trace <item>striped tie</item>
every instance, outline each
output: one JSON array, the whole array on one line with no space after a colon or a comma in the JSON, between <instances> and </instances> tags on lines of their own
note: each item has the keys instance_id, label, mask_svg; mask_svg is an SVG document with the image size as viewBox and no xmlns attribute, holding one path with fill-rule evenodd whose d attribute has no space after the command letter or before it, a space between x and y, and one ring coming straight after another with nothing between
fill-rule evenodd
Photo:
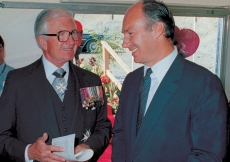
<instances>
[{"instance_id":1,"label":"striped tie","mask_svg":"<svg viewBox=\"0 0 230 162\"><path fill-rule=\"evenodd\" d=\"M139 102L139 106L137 120L136 129L136 133L138 133L140 127L143 119L146 107L147 99L148 99L148 95L151 83L151 81L150 74L152 73L152 69L150 68L148 68L145 76L142 80L139 91L139 97L140 101Z\"/></svg>"}]
</instances>

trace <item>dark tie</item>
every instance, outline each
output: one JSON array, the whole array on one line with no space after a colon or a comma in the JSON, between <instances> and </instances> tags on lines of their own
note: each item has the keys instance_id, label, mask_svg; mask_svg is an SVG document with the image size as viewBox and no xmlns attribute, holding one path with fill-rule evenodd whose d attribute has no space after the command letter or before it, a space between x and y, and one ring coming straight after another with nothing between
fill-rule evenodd
<instances>
[{"instance_id":1,"label":"dark tie","mask_svg":"<svg viewBox=\"0 0 230 162\"><path fill-rule=\"evenodd\" d=\"M53 76L54 74L55 78L52 84L52 85L57 93L61 100L63 101L64 96L65 92L66 89L67 91L67 84L64 78L64 77L66 73L64 70L65 69L60 68L58 69L54 72L53 71Z\"/></svg>"},{"instance_id":2,"label":"dark tie","mask_svg":"<svg viewBox=\"0 0 230 162\"><path fill-rule=\"evenodd\" d=\"M148 68L146 73L145 77L143 77L140 87L139 92L139 106L137 120L136 129L136 133L138 133L140 127L143 119L146 107L147 99L148 99L148 95L151 83L151 79L150 74L152 73L152 69L150 68Z\"/></svg>"}]
</instances>

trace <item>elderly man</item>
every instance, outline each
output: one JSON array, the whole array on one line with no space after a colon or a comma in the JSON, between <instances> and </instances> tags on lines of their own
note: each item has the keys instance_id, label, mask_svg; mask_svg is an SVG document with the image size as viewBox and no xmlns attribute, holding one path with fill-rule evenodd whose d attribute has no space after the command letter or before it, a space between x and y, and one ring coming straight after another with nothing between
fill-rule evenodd
<instances>
[{"instance_id":1,"label":"elderly man","mask_svg":"<svg viewBox=\"0 0 230 162\"><path fill-rule=\"evenodd\" d=\"M94 155L90 161L96 161L106 148L109 143L110 137L111 123L107 117L106 106L106 99L104 98L105 104L102 103L92 109L86 109L83 105L81 99L80 89L90 87L101 86L101 82L100 77L92 73L82 69L72 64L70 60L73 59L77 46L77 42L81 37L81 33L78 32L72 14L65 10L57 8L42 10L37 17L34 28L35 36L37 42L43 53L42 57L30 65L10 72L6 81L4 92L0 100L0 150L1 158L7 161L30 161L34 160L39 161L66 161L66 159L53 153L63 151L63 148L51 145L51 139L58 137L73 134L75 134L75 146L74 153L90 148L94 151ZM100 93L104 93L102 89ZM87 133L87 137L83 136Z\"/></svg>"},{"instance_id":2,"label":"elderly man","mask_svg":"<svg viewBox=\"0 0 230 162\"><path fill-rule=\"evenodd\" d=\"M116 115L115 124L112 132L114 133L112 144L113 148L112 159L113 162L181 162L187 161L193 162L197 161L202 162L221 162L224 158L226 153L227 139L227 110L228 108L226 96L219 78L206 69L191 62L186 60L178 53L177 48L173 45L174 31L175 26L173 17L171 13L163 3L151 0L147 0L138 2L128 9L124 17L122 31L124 35L123 46L131 51L135 62L144 64L144 66L128 74L123 84L118 111Z\"/></svg>"}]
</instances>

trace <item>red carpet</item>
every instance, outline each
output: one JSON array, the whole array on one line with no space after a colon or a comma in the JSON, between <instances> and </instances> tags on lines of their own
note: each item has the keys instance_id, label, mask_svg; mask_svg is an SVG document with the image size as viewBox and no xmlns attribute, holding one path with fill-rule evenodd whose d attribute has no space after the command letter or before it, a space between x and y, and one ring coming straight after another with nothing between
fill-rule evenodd
<instances>
[{"instance_id":1,"label":"red carpet","mask_svg":"<svg viewBox=\"0 0 230 162\"><path fill-rule=\"evenodd\" d=\"M109 145L102 155L101 156L98 161L99 162L111 162L111 156L112 146L110 143Z\"/></svg>"},{"instance_id":2,"label":"red carpet","mask_svg":"<svg viewBox=\"0 0 230 162\"><path fill-rule=\"evenodd\" d=\"M110 143L107 148L101 156L98 161L99 162L111 162L111 155L112 149L111 140ZM113 127L114 124L114 118L115 118L112 113L112 107L109 105L107 105L107 111L108 117L110 120L112 124Z\"/></svg>"}]
</instances>

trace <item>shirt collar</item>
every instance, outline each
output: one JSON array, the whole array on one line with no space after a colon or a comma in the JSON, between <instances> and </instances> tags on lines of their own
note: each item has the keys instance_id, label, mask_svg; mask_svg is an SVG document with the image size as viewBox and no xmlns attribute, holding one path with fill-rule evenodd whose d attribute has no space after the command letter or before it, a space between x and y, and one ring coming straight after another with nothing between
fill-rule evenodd
<instances>
[{"instance_id":1,"label":"shirt collar","mask_svg":"<svg viewBox=\"0 0 230 162\"><path fill-rule=\"evenodd\" d=\"M44 67L46 76L48 79L51 75L52 77L52 74L54 71L58 69L58 67L57 67L46 59L44 55L43 54L42 60ZM69 71L69 62L67 62L60 68L63 68L66 72L68 75Z\"/></svg>"},{"instance_id":2,"label":"shirt collar","mask_svg":"<svg viewBox=\"0 0 230 162\"><path fill-rule=\"evenodd\" d=\"M171 65L175 59L178 53L177 48L175 45L174 48L173 52L163 59L155 64L151 68L155 76L157 77L158 81L160 81L161 82ZM144 66L144 77L146 73L146 72L149 67L145 65Z\"/></svg>"},{"instance_id":3,"label":"shirt collar","mask_svg":"<svg viewBox=\"0 0 230 162\"><path fill-rule=\"evenodd\" d=\"M3 70L5 65L5 62L2 62L2 64L0 64L0 74Z\"/></svg>"}]
</instances>

